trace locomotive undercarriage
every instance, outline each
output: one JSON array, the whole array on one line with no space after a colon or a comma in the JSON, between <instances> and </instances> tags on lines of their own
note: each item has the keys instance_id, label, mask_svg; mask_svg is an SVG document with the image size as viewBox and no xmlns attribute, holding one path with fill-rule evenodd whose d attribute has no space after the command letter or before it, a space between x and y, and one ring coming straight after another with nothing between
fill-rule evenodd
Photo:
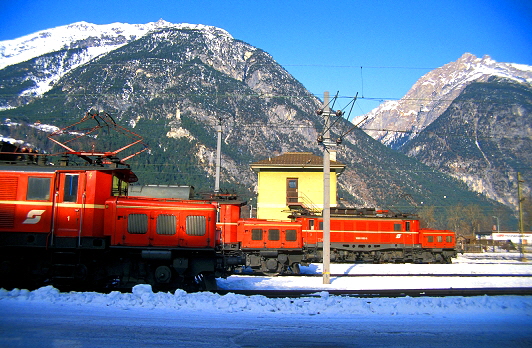
<instances>
[{"instance_id":1,"label":"locomotive undercarriage","mask_svg":"<svg viewBox=\"0 0 532 348\"><path fill-rule=\"evenodd\" d=\"M452 263L451 259L456 256L455 250L430 249L424 249L419 245L397 245L399 244L387 245L353 244L345 244L331 243L331 262L342 263ZM306 248L304 263L319 262L323 262L322 245Z\"/></svg>"},{"instance_id":2,"label":"locomotive undercarriage","mask_svg":"<svg viewBox=\"0 0 532 348\"><path fill-rule=\"evenodd\" d=\"M301 250L297 249L293 250L287 250L285 249L281 251L275 250L255 250L245 251L245 266L250 268L255 272L270 276L273 276L281 274L299 274L299 265L302 261L303 257Z\"/></svg>"},{"instance_id":3,"label":"locomotive undercarriage","mask_svg":"<svg viewBox=\"0 0 532 348\"><path fill-rule=\"evenodd\" d=\"M49 238L33 234L17 233L11 235L5 234L0 242L0 286L7 289L14 288L34 289L47 285L52 285L62 290L92 290L97 291L114 290L127 290L138 284L150 284L155 291L170 291L180 288L188 291L209 290L217 290L215 277L225 276L222 259L211 249L164 250L144 248L120 247L109 247L106 238L55 238L52 246Z\"/></svg>"}]
</instances>

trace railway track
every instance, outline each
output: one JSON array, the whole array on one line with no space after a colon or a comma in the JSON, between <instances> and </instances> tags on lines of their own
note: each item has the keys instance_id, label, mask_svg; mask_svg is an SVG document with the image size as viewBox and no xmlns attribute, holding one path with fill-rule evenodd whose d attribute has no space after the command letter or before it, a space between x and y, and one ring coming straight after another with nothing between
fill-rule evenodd
<instances>
[{"instance_id":1,"label":"railway track","mask_svg":"<svg viewBox=\"0 0 532 348\"><path fill-rule=\"evenodd\" d=\"M222 295L230 293L239 294L248 296L261 295L270 298L290 298L313 297L321 297L325 293L331 295L366 298L389 297L437 297L460 296L470 297L473 296L492 296L511 295L528 296L532 295L532 288L460 288L438 289L385 289L363 290L310 290L306 289L302 290L262 290L258 289L250 290L219 290L215 292Z\"/></svg>"},{"instance_id":2,"label":"railway track","mask_svg":"<svg viewBox=\"0 0 532 348\"><path fill-rule=\"evenodd\" d=\"M389 274L370 273L366 274L331 274L330 276L331 278L352 277L451 277L455 278L466 277L532 277L532 274L483 274L479 273L471 274L429 274L425 273L421 274L411 274L407 273L399 274ZM281 275L276 275L276 277L322 277L322 274L279 274ZM255 277L260 276L256 274L246 273L238 274L233 274L236 276L251 276ZM268 276L270 275L259 275L261 276Z\"/></svg>"}]
</instances>

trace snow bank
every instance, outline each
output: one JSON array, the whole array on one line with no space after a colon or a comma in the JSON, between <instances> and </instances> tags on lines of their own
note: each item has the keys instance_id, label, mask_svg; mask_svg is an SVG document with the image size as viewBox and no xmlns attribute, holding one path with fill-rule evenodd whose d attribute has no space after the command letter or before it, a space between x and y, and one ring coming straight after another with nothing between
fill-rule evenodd
<instances>
[{"instance_id":1,"label":"snow bank","mask_svg":"<svg viewBox=\"0 0 532 348\"><path fill-rule=\"evenodd\" d=\"M516 296L447 297L443 298L429 297L377 298L358 298L329 295L325 290L312 297L298 298L269 298L262 296L245 296L232 293L221 295L206 292L198 293L189 293L179 290L174 293L153 293L150 285L136 285L131 293L112 292L108 294L89 292L78 292L62 293L50 285L33 291L15 289L10 291L0 289L0 306L9 301L24 302L32 306L51 304L62 306L105 308L111 307L122 310L139 309L162 309L174 311L201 311L203 315L209 312L220 314L224 313L247 312L255 314L265 313L336 316L341 315L359 315L364 316L383 315L387 316L402 315L435 315L444 316L476 313L474 315L521 315L530 316L532 312L532 297Z\"/></svg>"}]
</instances>

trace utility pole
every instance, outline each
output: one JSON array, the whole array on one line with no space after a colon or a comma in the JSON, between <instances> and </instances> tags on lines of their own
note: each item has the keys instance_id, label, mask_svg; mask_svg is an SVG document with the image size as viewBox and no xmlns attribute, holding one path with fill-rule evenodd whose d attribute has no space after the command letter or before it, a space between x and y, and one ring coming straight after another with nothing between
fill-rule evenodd
<instances>
[{"instance_id":1,"label":"utility pole","mask_svg":"<svg viewBox=\"0 0 532 348\"><path fill-rule=\"evenodd\" d=\"M217 127L216 125L217 137L217 147L216 168L215 181L215 185L214 192L217 193L220 191L220 178L221 156L221 148L222 126L222 119L221 117L217 120L219 121Z\"/></svg>"},{"instance_id":2,"label":"utility pole","mask_svg":"<svg viewBox=\"0 0 532 348\"><path fill-rule=\"evenodd\" d=\"M329 150L333 145L330 140L330 121L331 111L328 105L329 103L329 94L327 90L324 94L324 107L321 114L325 119L323 139L321 139L324 146L323 155L323 192L324 196L323 203L323 211L322 213L323 219L323 284L330 284L330 154Z\"/></svg>"},{"instance_id":3,"label":"utility pole","mask_svg":"<svg viewBox=\"0 0 532 348\"><path fill-rule=\"evenodd\" d=\"M524 232L523 212L522 203L524 199L522 196L521 185L522 182L524 182L521 177L521 173L519 172L517 173L518 189L518 193L519 215L519 223L520 243L519 247L520 253L520 259L522 262L526 262L527 260L524 254L523 246Z\"/></svg>"}]
</instances>

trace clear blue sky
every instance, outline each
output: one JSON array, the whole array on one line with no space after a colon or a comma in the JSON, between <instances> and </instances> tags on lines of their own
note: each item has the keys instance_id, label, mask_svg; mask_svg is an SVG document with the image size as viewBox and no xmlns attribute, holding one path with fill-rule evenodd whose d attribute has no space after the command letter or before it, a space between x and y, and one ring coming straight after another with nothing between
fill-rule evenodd
<instances>
[{"instance_id":1,"label":"clear blue sky","mask_svg":"<svg viewBox=\"0 0 532 348\"><path fill-rule=\"evenodd\" d=\"M323 91L328 90L333 96L338 90L343 97L354 96L357 92L366 99L358 101L354 113L362 114L376 107L381 100L398 99L426 72L458 59L463 53L468 52L480 57L487 55L500 62L511 62L532 65L532 0L422 0L418 1L340 0L323 1L305 0L217 0L125 0L121 1L105 0L0 0L0 40L12 39L41 30L80 21L102 24L117 22L145 23L162 19L170 22L212 25L226 30L233 36L269 53L311 92L322 98ZM346 97L340 106L348 102Z\"/></svg>"}]
</instances>

